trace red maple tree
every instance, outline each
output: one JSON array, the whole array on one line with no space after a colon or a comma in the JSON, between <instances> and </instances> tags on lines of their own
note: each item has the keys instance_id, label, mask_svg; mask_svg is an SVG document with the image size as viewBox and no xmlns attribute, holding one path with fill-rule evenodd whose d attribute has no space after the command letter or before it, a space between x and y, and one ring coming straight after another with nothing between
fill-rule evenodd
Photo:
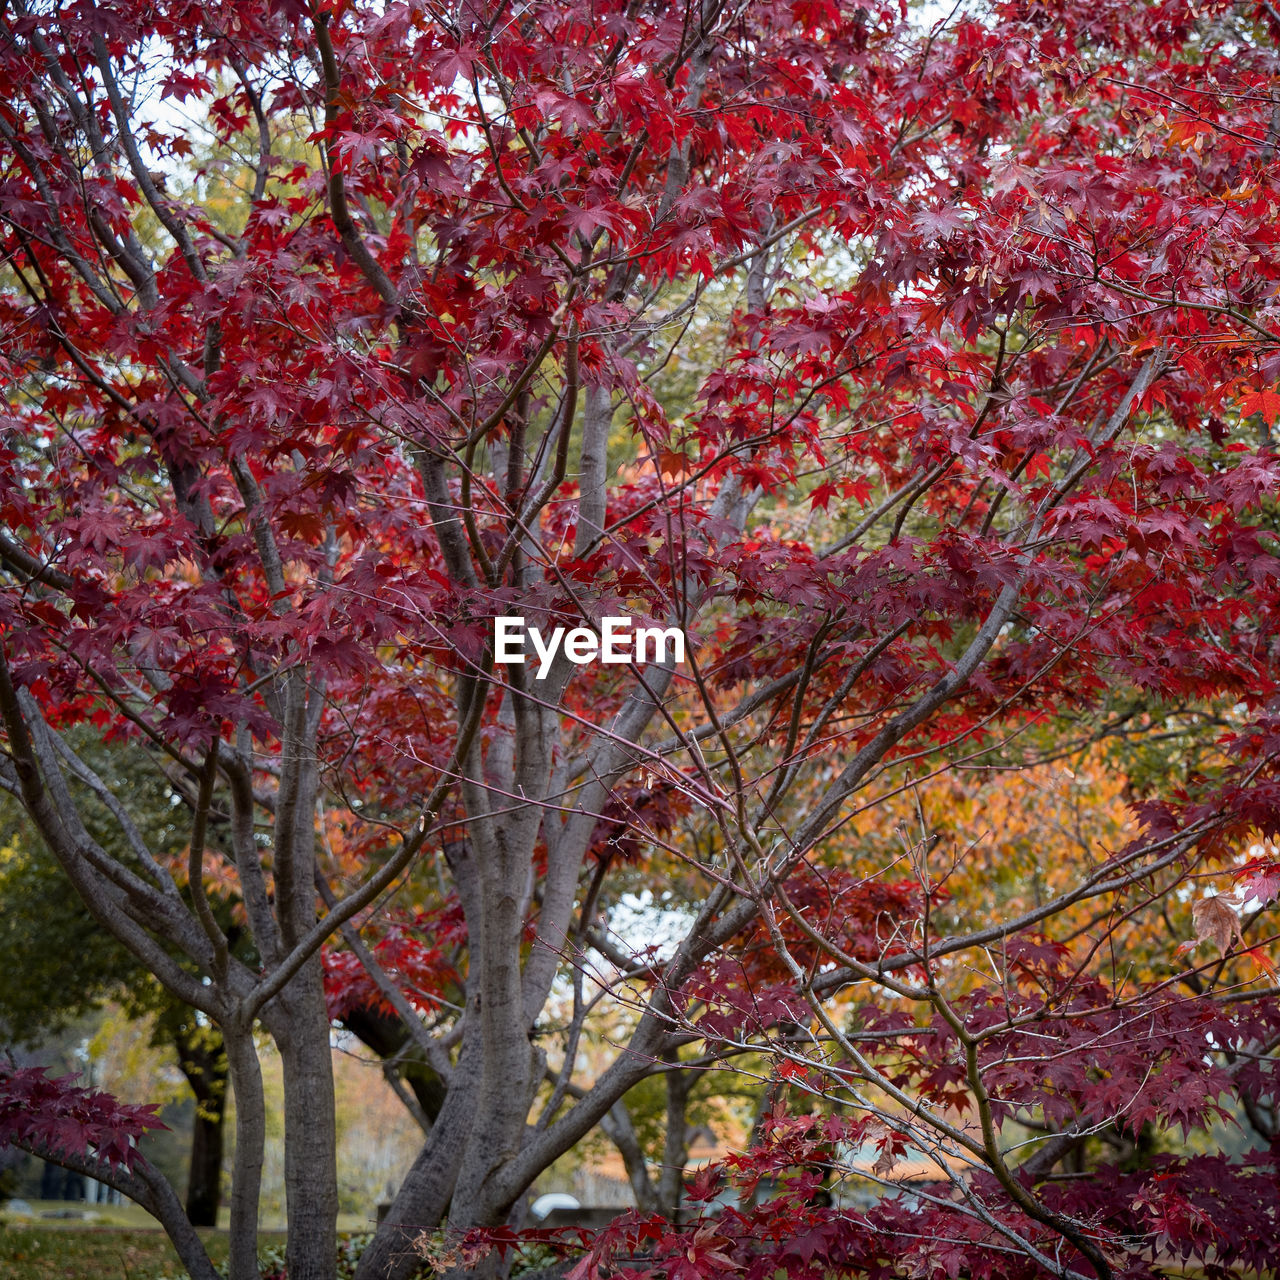
<instances>
[{"instance_id":1,"label":"red maple tree","mask_svg":"<svg viewBox=\"0 0 1280 1280\"><path fill-rule=\"evenodd\" d=\"M645 1217L603 1236L588 1266L615 1274L1153 1276L1175 1258L1215 1275L1267 1267L1276 1224L1275 989L1260 982L1276 860L1241 851L1277 828L1275 421L1280 350L1275 9L1220 0L997 2L927 23L897 6L821 0L622 4L116 0L49 5L13 0L0 15L0 326L6 393L0 451L0 705L7 753L0 773L95 916L174 993L222 1028L237 1102L230 1276L254 1280L264 1112L254 1027L263 1027L283 1056L290 1280L333 1277L337 1210L329 1018L365 1008L430 1076L424 1147L360 1264L360 1280L408 1275L420 1232L504 1231L536 1176L599 1124L634 1152L623 1097L635 1084L766 1053L778 1066L752 1147L726 1174L741 1192L731 1208L683 1227ZM1206 762L1137 797L1138 834L1025 911L956 923L929 837L852 854L844 824L926 773L1023 764L1074 742L1214 734ZM6 1074L0 1138L94 1168L158 1214L198 1280L214 1273L170 1190L128 1155L145 1117ZM82 720L143 743L191 814L190 856L177 870L151 856L121 795L76 756L61 731ZM547 632L623 615L688 634L686 663L495 665L492 619L516 614ZM931 1189L858 1211L815 1205L816 1172L871 1144L879 1180L911 1149L953 1172ZM1155 976L1125 967L1126 927L1139 914L1185 918L1207 875L1225 890L1240 869L1242 892L1196 914L1205 950ZM609 916L649 860L682 870L690 900L670 949L611 935ZM636 1001L627 1042L593 1081L574 1075L589 1009ZM1257 1142L1230 1161L1203 1137L1220 1114L1250 1125ZM88 834L85 805L112 814L130 852L115 858ZM254 942L234 955L213 895ZM549 1000L574 988L567 1027L543 1023ZM499 1256L469 1247L453 1263L483 1275ZM1083 1177L1063 1166L1093 1141L1105 1149ZM781 1198L753 1207L764 1174L781 1178ZM1142 1155L1149 1130L1191 1141Z\"/></svg>"}]
</instances>

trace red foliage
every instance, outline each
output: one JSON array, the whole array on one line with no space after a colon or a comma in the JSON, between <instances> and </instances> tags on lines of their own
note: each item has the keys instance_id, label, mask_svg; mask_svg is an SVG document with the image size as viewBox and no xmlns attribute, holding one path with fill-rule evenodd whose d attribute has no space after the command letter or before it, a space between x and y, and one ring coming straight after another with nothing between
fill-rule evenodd
<instances>
[{"instance_id":1,"label":"red foliage","mask_svg":"<svg viewBox=\"0 0 1280 1280\"><path fill-rule=\"evenodd\" d=\"M76 1086L72 1076L50 1079L43 1068L13 1068L0 1063L0 1147L11 1143L21 1147L99 1159L112 1167L130 1169L139 1157L136 1143L147 1131L167 1128L157 1117L158 1106L123 1104L104 1092Z\"/></svg>"},{"instance_id":2,"label":"red foliage","mask_svg":"<svg viewBox=\"0 0 1280 1280\"><path fill-rule=\"evenodd\" d=\"M392 922L368 948L378 967L406 997L411 1005L428 1015L439 1008L440 998L449 988L456 988L461 980L446 952L465 940L465 929L457 909L418 914L412 921ZM328 947L324 953L324 978L326 1001L330 1019L338 1021L354 1008L373 1007L394 1016L394 1011L357 955L351 951Z\"/></svg>"},{"instance_id":3,"label":"red foliage","mask_svg":"<svg viewBox=\"0 0 1280 1280\"><path fill-rule=\"evenodd\" d=\"M1246 951L1264 967L1278 863L1237 850L1280 833L1280 557L1276 525L1280 251L1275 12L1226 0L996 0L922 30L904 2L754 0L741 6L532 0L525 4L79 0L5 10L0 48L0 377L0 709L7 749L0 768L80 892L172 989L247 1040L257 1017L282 1046L328 1052L328 1016L389 1003L316 901L336 882L381 971L430 1022L455 986L467 1015L432 1039L434 1074L471 1123L413 1188L451 1187L454 1226L499 1225L539 1172L695 1040L709 1061L766 1054L770 1089L798 1101L725 1176L743 1189L780 1174L780 1199L739 1203L682 1229L629 1220L596 1247L616 1273L914 1276L1153 1275L1170 1255L1212 1275L1264 1266L1275 1234L1275 993L1235 966ZM1012 767L1071 743L1196 740L1135 802L1132 841L1082 856L1069 889L976 922L950 903L929 848L850 853L849 815L951 768ZM226 949L201 901L135 848L115 858L71 820L87 778L49 733L86 722L155 751L226 882L253 948ZM493 664L492 619L512 612L558 627L624 614L686 629L688 663L558 669L548 681ZM28 1073L6 1075L7 1132L124 1161L150 1115ZM961 1182L855 1213L820 1209L816 1170L851 1143L874 1144L879 1177L914 1148L964 1164ZM1249 918L1218 900L1213 961L1159 973L1124 956L1132 921L1192 917L1205 875L1235 876ZM656 845L686 935L672 951L608 934ZM598 1081L570 1081L586 1008L637 1000L633 1040ZM1068 1150L1096 1138L1089 1178L1059 1177L1000 1134L1017 1123ZM1188 1136L1244 1114L1269 1142L1235 1160L1191 1153ZM542 1117L547 1004L571 985L575 1022L558 1041L569 1068ZM285 1079L293 1134L305 1126L314 1071ZM168 102L197 106L215 141L201 156ZM580 976L601 955L626 979L585 996ZM290 1166L336 1204L331 1160ZM417 914L386 923L389 896L406 883ZM1150 1130L1176 1150L1136 1152Z\"/></svg>"}]
</instances>

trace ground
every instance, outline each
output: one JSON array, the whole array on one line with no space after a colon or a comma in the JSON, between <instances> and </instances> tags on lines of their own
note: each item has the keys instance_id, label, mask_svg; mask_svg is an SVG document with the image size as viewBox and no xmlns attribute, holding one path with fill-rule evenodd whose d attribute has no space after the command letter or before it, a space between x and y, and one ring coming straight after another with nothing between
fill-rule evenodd
<instances>
[{"instance_id":1,"label":"ground","mask_svg":"<svg viewBox=\"0 0 1280 1280\"><path fill-rule=\"evenodd\" d=\"M0 1227L0 1273L8 1280L162 1280L173 1280L185 1274L163 1233L157 1230L74 1224L40 1224ZM226 1258L225 1237L212 1239L209 1249L216 1263Z\"/></svg>"},{"instance_id":2,"label":"ground","mask_svg":"<svg viewBox=\"0 0 1280 1280\"><path fill-rule=\"evenodd\" d=\"M133 1205L108 1206L36 1201L29 1204L30 1212L18 1215L0 1209L0 1276L5 1280L185 1280L186 1274L163 1232L145 1212ZM202 1232L214 1264L225 1261L227 1250L225 1231ZM284 1233L266 1231L261 1235L264 1255L277 1250L283 1255ZM343 1221L342 1227L356 1231L370 1224ZM50 1216L65 1213L78 1215L66 1218Z\"/></svg>"}]
</instances>

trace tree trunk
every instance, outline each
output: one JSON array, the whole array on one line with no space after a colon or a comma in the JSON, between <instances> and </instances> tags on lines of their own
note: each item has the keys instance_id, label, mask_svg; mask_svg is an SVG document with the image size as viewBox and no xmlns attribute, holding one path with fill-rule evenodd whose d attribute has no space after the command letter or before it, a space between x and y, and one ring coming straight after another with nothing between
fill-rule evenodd
<instances>
[{"instance_id":1,"label":"tree trunk","mask_svg":"<svg viewBox=\"0 0 1280 1280\"><path fill-rule=\"evenodd\" d=\"M684 1169L688 1159L686 1118L688 1095L694 1080L686 1071L672 1070L666 1073L667 1107L663 1162L658 1185L658 1211L673 1222L678 1221L681 1205ZM674 1052L663 1056L673 1063L678 1060Z\"/></svg>"},{"instance_id":2,"label":"tree trunk","mask_svg":"<svg viewBox=\"0 0 1280 1280\"><path fill-rule=\"evenodd\" d=\"M423 1233L435 1230L448 1212L463 1151L474 1116L477 1081L475 1055L465 1049L428 1139L405 1177L387 1215L359 1261L355 1280L405 1280L422 1265L414 1244Z\"/></svg>"},{"instance_id":3,"label":"tree trunk","mask_svg":"<svg viewBox=\"0 0 1280 1280\"><path fill-rule=\"evenodd\" d=\"M182 1071L196 1099L185 1208L192 1224L199 1227L215 1227L221 1203L221 1185L228 1072L228 1063L221 1034L214 1027L199 1025L193 1011L184 1009L180 1021L170 1030Z\"/></svg>"},{"instance_id":4,"label":"tree trunk","mask_svg":"<svg viewBox=\"0 0 1280 1280\"><path fill-rule=\"evenodd\" d=\"M275 1037L281 1053L284 1090L285 1163L286 1206L288 1227L287 1266L289 1280L336 1280L336 1222L338 1207L334 1087L329 1027L325 1006L320 961L317 957L307 963L279 998L285 1014L283 1032Z\"/></svg>"},{"instance_id":5,"label":"tree trunk","mask_svg":"<svg viewBox=\"0 0 1280 1280\"><path fill-rule=\"evenodd\" d=\"M399 1076L412 1092L425 1118L433 1124L443 1105L446 1094L446 1085L425 1060L422 1052L408 1045L410 1036L399 1016L374 1008L365 1007L353 1010L343 1017L342 1025L382 1059L397 1058Z\"/></svg>"},{"instance_id":6,"label":"tree trunk","mask_svg":"<svg viewBox=\"0 0 1280 1280\"><path fill-rule=\"evenodd\" d=\"M531 1099L533 1051L524 1022L519 948L522 925L520 893L524 868L493 857L481 869L485 906L479 920L467 920L473 942L472 983L478 987L477 1019L467 1025L466 1038L477 1043L480 1065L478 1093L449 1218L450 1229L463 1229L475 1225L495 1225L505 1217L509 1204L495 1202L490 1194L491 1176L516 1154L522 1142Z\"/></svg>"},{"instance_id":7,"label":"tree trunk","mask_svg":"<svg viewBox=\"0 0 1280 1280\"><path fill-rule=\"evenodd\" d=\"M281 1053L283 1071L288 1280L335 1280L337 1196L335 1104L329 1021L324 992L322 960L316 951L297 970L260 1015ZM316 813L318 778L316 735L324 703L322 687L309 682L300 669L284 677L284 719L281 748L284 760L275 810L273 868L281 941L286 952L297 946L316 922Z\"/></svg>"},{"instance_id":8,"label":"tree trunk","mask_svg":"<svg viewBox=\"0 0 1280 1280\"><path fill-rule=\"evenodd\" d=\"M225 1099L220 1095L206 1103L198 1098L192 1136L192 1146L185 1206L188 1217L195 1227L215 1227L220 1206Z\"/></svg>"},{"instance_id":9,"label":"tree trunk","mask_svg":"<svg viewBox=\"0 0 1280 1280\"><path fill-rule=\"evenodd\" d=\"M658 1212L658 1197L629 1112L624 1101L618 1100L600 1121L600 1128L613 1143L621 1155L636 1202L638 1211L645 1215Z\"/></svg>"},{"instance_id":10,"label":"tree trunk","mask_svg":"<svg viewBox=\"0 0 1280 1280\"><path fill-rule=\"evenodd\" d=\"M260 1065L250 1029L242 1027L224 1027L224 1036L235 1103L235 1148L231 1186L229 1236L229 1280L259 1280L260 1275L257 1260L258 1209L260 1196L266 1121Z\"/></svg>"}]
</instances>

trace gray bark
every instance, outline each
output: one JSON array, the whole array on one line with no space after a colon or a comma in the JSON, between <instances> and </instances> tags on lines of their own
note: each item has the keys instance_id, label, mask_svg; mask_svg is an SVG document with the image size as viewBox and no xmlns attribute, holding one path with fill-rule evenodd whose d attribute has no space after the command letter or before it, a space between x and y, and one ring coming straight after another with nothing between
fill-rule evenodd
<instances>
[{"instance_id":1,"label":"gray bark","mask_svg":"<svg viewBox=\"0 0 1280 1280\"><path fill-rule=\"evenodd\" d=\"M355 1280L406 1280L421 1264L413 1244L422 1233L434 1230L447 1213L453 1194L466 1140L471 1129L478 1091L474 1048L467 1046L456 1070L455 1077L424 1146L405 1177L387 1215L358 1264Z\"/></svg>"},{"instance_id":2,"label":"gray bark","mask_svg":"<svg viewBox=\"0 0 1280 1280\"><path fill-rule=\"evenodd\" d=\"M336 1131L331 1046L319 956L306 964L278 999L279 1007L266 1021L283 1023L276 1037L283 1067L285 1181L288 1228L287 1261L289 1280L332 1280L336 1273L336 1223L338 1208L336 1172Z\"/></svg>"},{"instance_id":3,"label":"gray bark","mask_svg":"<svg viewBox=\"0 0 1280 1280\"><path fill-rule=\"evenodd\" d=\"M336 1129L331 1047L319 949L306 960L262 1015L280 1050L283 1065L285 1126L285 1180L288 1224L287 1261L290 1280L332 1280L336 1273L336 1224L338 1205L336 1166ZM284 948L295 948L316 924L316 809L318 786L315 742L321 698L309 689L303 672L295 671L289 677L286 697L287 719L281 744L283 765L276 806L275 861L277 909Z\"/></svg>"},{"instance_id":4,"label":"gray bark","mask_svg":"<svg viewBox=\"0 0 1280 1280\"><path fill-rule=\"evenodd\" d=\"M613 416L611 393L607 387L599 384L589 384L586 389L583 420L579 483L579 506L576 539L576 554L581 557L603 536L606 520L606 470L608 438Z\"/></svg>"},{"instance_id":5,"label":"gray bark","mask_svg":"<svg viewBox=\"0 0 1280 1280\"><path fill-rule=\"evenodd\" d=\"M672 1221L677 1220L681 1205L684 1169L688 1158L686 1117L688 1097L693 1081L687 1071L669 1070L665 1076L667 1099L663 1157L658 1189L659 1212ZM667 1059L673 1063L679 1060L671 1053Z\"/></svg>"},{"instance_id":6,"label":"gray bark","mask_svg":"<svg viewBox=\"0 0 1280 1280\"><path fill-rule=\"evenodd\" d=\"M251 1030L228 1025L223 1028L231 1085L235 1100L235 1145L229 1206L229 1280L260 1280L257 1253L258 1216L266 1125L265 1107L260 1066Z\"/></svg>"}]
</instances>

